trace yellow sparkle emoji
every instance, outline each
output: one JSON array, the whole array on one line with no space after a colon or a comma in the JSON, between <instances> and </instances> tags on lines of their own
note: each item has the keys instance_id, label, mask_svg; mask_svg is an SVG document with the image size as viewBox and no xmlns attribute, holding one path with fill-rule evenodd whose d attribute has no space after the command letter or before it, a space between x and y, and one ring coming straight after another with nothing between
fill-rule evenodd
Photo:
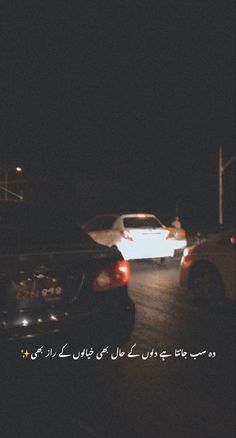
<instances>
[{"instance_id":1,"label":"yellow sparkle emoji","mask_svg":"<svg viewBox=\"0 0 236 438\"><path fill-rule=\"evenodd\" d=\"M21 351L23 359L24 358L28 358L28 357L30 354L26 348L25 352L23 349Z\"/></svg>"}]
</instances>

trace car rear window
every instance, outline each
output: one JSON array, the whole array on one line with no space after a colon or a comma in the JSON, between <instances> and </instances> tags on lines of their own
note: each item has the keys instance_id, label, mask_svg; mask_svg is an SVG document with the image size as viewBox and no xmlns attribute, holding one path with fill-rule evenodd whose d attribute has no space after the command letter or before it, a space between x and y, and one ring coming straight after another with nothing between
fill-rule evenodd
<instances>
[{"instance_id":1,"label":"car rear window","mask_svg":"<svg viewBox=\"0 0 236 438\"><path fill-rule=\"evenodd\" d=\"M7 253L17 251L23 251L29 249L55 246L70 247L92 243L92 239L90 237L77 223L75 218L71 218L70 216L58 211L53 214L49 214L46 212L31 211L29 215L23 215L19 214L15 218L14 224L11 220L7 227L6 223L0 222L0 253Z\"/></svg>"},{"instance_id":2,"label":"car rear window","mask_svg":"<svg viewBox=\"0 0 236 438\"><path fill-rule=\"evenodd\" d=\"M126 228L158 228L162 227L162 224L156 218L152 217L130 217L128 218L124 218L123 220L125 229Z\"/></svg>"}]
</instances>

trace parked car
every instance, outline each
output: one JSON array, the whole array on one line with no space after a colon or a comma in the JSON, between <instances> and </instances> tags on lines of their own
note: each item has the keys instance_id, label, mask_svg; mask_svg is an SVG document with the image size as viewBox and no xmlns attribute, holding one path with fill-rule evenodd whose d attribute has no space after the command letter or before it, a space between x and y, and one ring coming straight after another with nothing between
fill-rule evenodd
<instances>
[{"instance_id":1,"label":"parked car","mask_svg":"<svg viewBox=\"0 0 236 438\"><path fill-rule=\"evenodd\" d=\"M126 260L139 259L159 258L172 257L177 249L186 247L185 233L180 239L180 233L177 239L172 228L165 227L157 217L151 214L138 213L140 214L121 214L123 215L110 214L97 216L88 221L84 226L85 231L97 242L110 247L116 246Z\"/></svg>"},{"instance_id":2,"label":"parked car","mask_svg":"<svg viewBox=\"0 0 236 438\"><path fill-rule=\"evenodd\" d=\"M235 229L227 232L216 235L212 239L185 249L181 262L180 271L180 285L188 288L192 291L193 295L198 301L206 303L217 303L226 297L235 301L236 293L235 283L236 249L236 238Z\"/></svg>"},{"instance_id":3,"label":"parked car","mask_svg":"<svg viewBox=\"0 0 236 438\"><path fill-rule=\"evenodd\" d=\"M128 283L130 275L130 267L116 248L108 248L95 243L82 229L68 221L60 220L55 216L53 221L33 219L29 216L28 223L19 223L15 226L11 226L0 229L0 340L11 341L28 340L57 333L69 333L76 335L78 330L82 329L85 334L95 327L95 332L99 335L97 327L106 329L116 334L119 328L131 330L134 317L134 305L128 295Z\"/></svg>"}]
</instances>

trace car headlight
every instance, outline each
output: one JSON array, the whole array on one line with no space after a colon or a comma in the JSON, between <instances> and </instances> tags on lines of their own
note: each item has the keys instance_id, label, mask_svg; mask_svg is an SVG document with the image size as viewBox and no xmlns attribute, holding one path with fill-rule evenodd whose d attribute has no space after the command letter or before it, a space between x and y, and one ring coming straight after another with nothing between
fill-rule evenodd
<instances>
[{"instance_id":1,"label":"car headlight","mask_svg":"<svg viewBox=\"0 0 236 438\"><path fill-rule=\"evenodd\" d=\"M193 251L193 246L189 247L188 247L184 249L182 258L181 259L181 266L186 267L187 267L192 264L192 259L191 255Z\"/></svg>"}]
</instances>

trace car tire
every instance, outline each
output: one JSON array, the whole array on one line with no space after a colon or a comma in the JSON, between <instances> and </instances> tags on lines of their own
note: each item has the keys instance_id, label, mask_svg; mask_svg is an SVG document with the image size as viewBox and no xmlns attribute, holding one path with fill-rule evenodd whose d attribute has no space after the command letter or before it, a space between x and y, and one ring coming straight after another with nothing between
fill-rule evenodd
<instances>
[{"instance_id":1,"label":"car tire","mask_svg":"<svg viewBox=\"0 0 236 438\"><path fill-rule=\"evenodd\" d=\"M199 263L195 266L194 266L190 274L189 287L193 294L194 301L198 304L203 305L209 307L216 307L222 303L224 299L224 287L222 279L219 273L215 267L209 263Z\"/></svg>"},{"instance_id":2,"label":"car tire","mask_svg":"<svg viewBox=\"0 0 236 438\"><path fill-rule=\"evenodd\" d=\"M159 265L164 265L166 262L166 258L164 257L161 257L157 258L152 258L151 261Z\"/></svg>"}]
</instances>

